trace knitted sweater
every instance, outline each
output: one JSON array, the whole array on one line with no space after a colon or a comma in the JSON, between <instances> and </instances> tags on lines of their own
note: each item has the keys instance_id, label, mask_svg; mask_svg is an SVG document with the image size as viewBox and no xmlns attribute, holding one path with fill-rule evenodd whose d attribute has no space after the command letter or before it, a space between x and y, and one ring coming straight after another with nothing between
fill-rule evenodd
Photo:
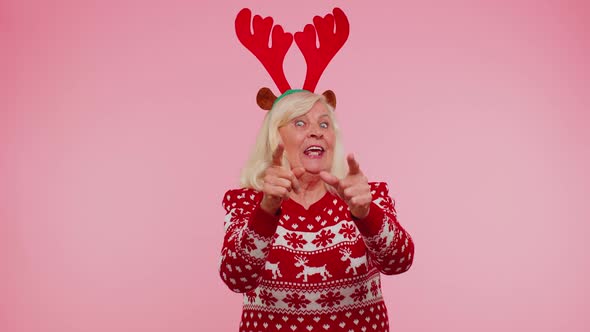
<instances>
[{"instance_id":1,"label":"knitted sweater","mask_svg":"<svg viewBox=\"0 0 590 332\"><path fill-rule=\"evenodd\" d=\"M239 331L247 332L268 331L303 332L326 331L389 331L387 310L381 292L380 273L388 275L403 273L408 270L413 261L414 245L410 236L397 221L394 201L389 197L387 183L370 183L372 199L368 217L361 220L352 217L346 203L340 198L329 192L307 209L292 200L284 200L277 216L272 216L261 209L259 204L263 194L252 189L237 189L226 191L222 205L226 211L224 244L221 252L220 277L232 291L245 294Z\"/></svg>"}]
</instances>

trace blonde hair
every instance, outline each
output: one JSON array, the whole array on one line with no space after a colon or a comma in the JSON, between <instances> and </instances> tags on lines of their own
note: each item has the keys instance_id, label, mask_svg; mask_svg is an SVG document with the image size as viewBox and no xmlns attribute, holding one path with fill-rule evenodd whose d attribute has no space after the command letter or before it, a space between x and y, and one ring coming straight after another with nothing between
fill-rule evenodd
<instances>
[{"instance_id":1,"label":"blonde hair","mask_svg":"<svg viewBox=\"0 0 590 332\"><path fill-rule=\"evenodd\" d=\"M272 154L278 146L281 141L278 129L293 119L306 113L318 102L321 102L326 108L335 133L335 141L331 172L334 175L339 178L343 178L349 169L344 158L344 154L339 127L334 116L334 108L328 104L324 96L307 91L302 91L287 95L280 99L266 115L260 129L253 149L247 162L242 170L240 181L240 185L245 188L251 188L260 191L262 190L262 176L264 172L272 163ZM284 153L282 160L282 166L291 168ZM333 188L327 186L332 192Z\"/></svg>"}]
</instances>

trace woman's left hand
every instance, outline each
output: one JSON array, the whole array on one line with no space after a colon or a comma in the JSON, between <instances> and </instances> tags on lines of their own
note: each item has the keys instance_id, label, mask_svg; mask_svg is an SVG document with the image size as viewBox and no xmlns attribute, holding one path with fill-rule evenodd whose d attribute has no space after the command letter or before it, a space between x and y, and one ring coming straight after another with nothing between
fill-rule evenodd
<instances>
[{"instance_id":1,"label":"woman's left hand","mask_svg":"<svg viewBox=\"0 0 590 332\"><path fill-rule=\"evenodd\" d=\"M351 212L352 216L358 219L363 219L368 215L372 198L370 188L367 177L361 171L358 163L352 154L347 155L347 160L349 167L349 173L341 180L329 172L323 171L319 173L323 181L335 188L340 196L347 204Z\"/></svg>"}]
</instances>

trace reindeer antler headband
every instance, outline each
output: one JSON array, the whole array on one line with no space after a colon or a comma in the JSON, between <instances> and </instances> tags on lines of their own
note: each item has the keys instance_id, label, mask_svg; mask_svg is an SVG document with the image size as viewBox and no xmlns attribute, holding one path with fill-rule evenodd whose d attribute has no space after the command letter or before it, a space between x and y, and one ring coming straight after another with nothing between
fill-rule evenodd
<instances>
[{"instance_id":1,"label":"reindeer antler headband","mask_svg":"<svg viewBox=\"0 0 590 332\"><path fill-rule=\"evenodd\" d=\"M307 24L303 31L296 32L294 38L296 43L303 54L307 65L307 71L303 89L292 89L285 76L283 66L285 56L293 41L293 34L284 31L280 25L273 25L272 17L263 18L257 14L252 19L253 34L250 29L251 21L251 11L247 8L243 8L237 15L235 22L236 34L241 43L258 58L272 78L282 94L277 98L269 88L264 87L260 89L257 95L257 103L263 110L270 110L276 101L285 96L292 93L305 90L313 92L324 70L335 55L345 43L349 34L349 22L342 9L334 8L333 13L322 17L316 15L313 19L313 24ZM334 108L336 101L335 95L331 90L327 90L323 94ZM272 47L267 46L272 32ZM316 33L319 40L319 47L316 47Z\"/></svg>"}]
</instances>

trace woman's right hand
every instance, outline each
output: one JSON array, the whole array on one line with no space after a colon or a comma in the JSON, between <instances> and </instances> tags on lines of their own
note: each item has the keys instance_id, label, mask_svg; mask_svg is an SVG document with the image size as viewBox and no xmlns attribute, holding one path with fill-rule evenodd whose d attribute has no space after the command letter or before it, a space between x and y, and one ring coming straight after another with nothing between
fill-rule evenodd
<instances>
[{"instance_id":1,"label":"woman's right hand","mask_svg":"<svg viewBox=\"0 0 590 332\"><path fill-rule=\"evenodd\" d=\"M301 167L298 167L291 170L283 168L281 162L284 149L283 145L281 143L274 152L272 163L265 171L263 177L263 197L260 204L261 208L271 215L275 215L284 200L288 198L291 191L293 191L299 194L300 186L298 179L305 173L305 169Z\"/></svg>"}]
</instances>

